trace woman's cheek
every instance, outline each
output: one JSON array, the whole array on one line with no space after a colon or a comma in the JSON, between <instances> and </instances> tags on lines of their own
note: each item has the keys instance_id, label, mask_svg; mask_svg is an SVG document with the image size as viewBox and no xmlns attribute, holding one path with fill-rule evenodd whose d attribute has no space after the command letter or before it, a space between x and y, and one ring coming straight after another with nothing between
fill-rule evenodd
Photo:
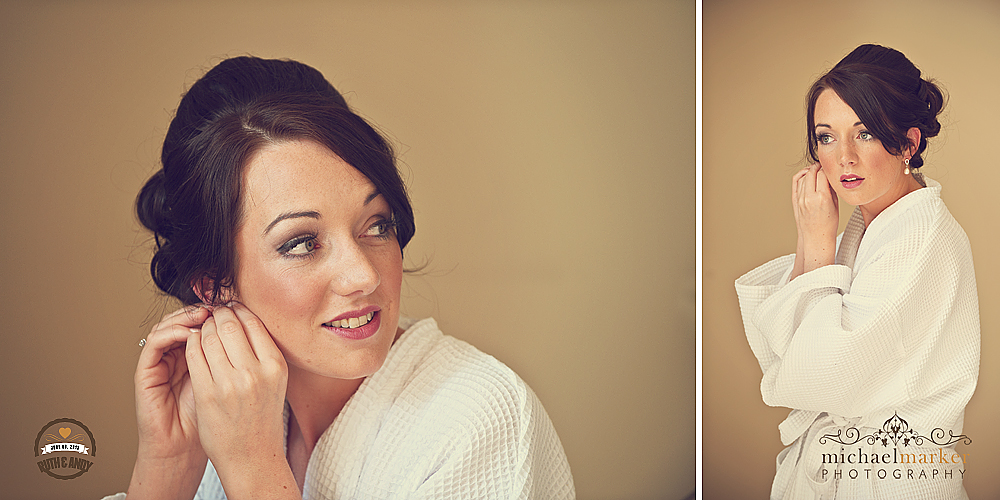
<instances>
[{"instance_id":1,"label":"woman's cheek","mask_svg":"<svg viewBox=\"0 0 1000 500\"><path fill-rule=\"evenodd\" d=\"M314 298L320 285L316 279L309 280L293 271L279 274L263 279L255 280L253 290L247 296L244 304L262 320L272 335L279 335L291 326L289 322L296 317L300 320L312 317L312 310L322 302L322 297Z\"/></svg>"},{"instance_id":2,"label":"woman's cheek","mask_svg":"<svg viewBox=\"0 0 1000 500\"><path fill-rule=\"evenodd\" d=\"M401 286L402 278L402 257L398 245L390 245L389 250L381 255L379 267L379 271L382 281L380 285L390 289L392 297L398 297Z\"/></svg>"}]
</instances>

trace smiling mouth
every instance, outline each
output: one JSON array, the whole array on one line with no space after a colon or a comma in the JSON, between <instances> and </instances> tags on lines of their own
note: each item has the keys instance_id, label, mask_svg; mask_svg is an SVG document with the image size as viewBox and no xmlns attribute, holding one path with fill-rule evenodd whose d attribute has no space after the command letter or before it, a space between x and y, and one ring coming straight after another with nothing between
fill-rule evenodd
<instances>
[{"instance_id":1,"label":"smiling mouth","mask_svg":"<svg viewBox=\"0 0 1000 500\"><path fill-rule=\"evenodd\" d=\"M845 183L855 182L860 181L865 179L857 176L849 176L851 177L846 177L841 179L841 183Z\"/></svg>"},{"instance_id":2,"label":"smiling mouth","mask_svg":"<svg viewBox=\"0 0 1000 500\"><path fill-rule=\"evenodd\" d=\"M373 311L359 317L349 318L328 322L323 324L324 326L336 328L344 328L348 329L361 327L369 323L377 312Z\"/></svg>"}]
</instances>

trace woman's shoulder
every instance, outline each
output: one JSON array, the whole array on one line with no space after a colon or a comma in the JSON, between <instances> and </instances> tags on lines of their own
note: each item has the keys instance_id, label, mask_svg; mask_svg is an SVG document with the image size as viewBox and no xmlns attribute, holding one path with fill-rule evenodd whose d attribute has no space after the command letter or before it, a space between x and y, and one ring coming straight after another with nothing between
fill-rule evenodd
<instances>
[{"instance_id":1,"label":"woman's shoulder","mask_svg":"<svg viewBox=\"0 0 1000 500\"><path fill-rule=\"evenodd\" d=\"M902 246L914 249L922 248L928 251L952 250L969 246L968 239L962 227L950 212L941 196L941 184L927 178L927 187L908 194L880 214L865 231L865 238L878 246L886 245L890 248Z\"/></svg>"},{"instance_id":2,"label":"woman's shoulder","mask_svg":"<svg viewBox=\"0 0 1000 500\"><path fill-rule=\"evenodd\" d=\"M413 398L427 401L424 407L444 406L454 411L514 411L534 404L536 400L525 382L505 364L464 341L443 333L432 317L409 323L404 335L400 339L399 351L393 356L391 368L406 375L400 397L407 399Z\"/></svg>"},{"instance_id":3,"label":"woman's shoulder","mask_svg":"<svg viewBox=\"0 0 1000 500\"><path fill-rule=\"evenodd\" d=\"M363 424L340 430L355 436L366 425L371 424L372 436L359 447L358 455L377 456L378 467L368 466L361 483L393 484L396 491L422 491L434 498L463 498L503 498L533 495L546 498L573 498L573 484L566 457L552 423L537 397L520 377L503 363L466 342L444 334L432 318L419 321L403 320L400 325L407 330L395 343L385 364L356 394L368 402L354 401L351 407L366 410Z\"/></svg>"},{"instance_id":4,"label":"woman's shoulder","mask_svg":"<svg viewBox=\"0 0 1000 500\"><path fill-rule=\"evenodd\" d=\"M852 291L861 294L867 285L885 291L885 283L897 283L900 293L908 293L909 284L925 283L928 276L940 273L970 282L974 272L971 247L968 237L959 223L952 215L940 196L940 185L929 180L928 187L911 193L876 217L866 230L857 255ZM861 280L861 273L866 273L866 280Z\"/></svg>"}]
</instances>

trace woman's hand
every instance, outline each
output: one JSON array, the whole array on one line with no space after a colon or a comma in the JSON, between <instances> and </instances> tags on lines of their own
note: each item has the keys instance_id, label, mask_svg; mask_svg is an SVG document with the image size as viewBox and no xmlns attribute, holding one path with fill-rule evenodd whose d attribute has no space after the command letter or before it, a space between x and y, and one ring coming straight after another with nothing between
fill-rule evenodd
<instances>
[{"instance_id":1,"label":"woman's hand","mask_svg":"<svg viewBox=\"0 0 1000 500\"><path fill-rule=\"evenodd\" d=\"M287 377L287 367L284 359L261 320L242 304L235 303L230 307L216 307L199 332L192 332L187 339L186 360L193 384L194 404L197 409L197 425L200 442L216 469L229 497L234 499L252 495L260 498L296 497L299 492L285 456L283 414Z\"/></svg>"},{"instance_id":2,"label":"woman's hand","mask_svg":"<svg viewBox=\"0 0 1000 500\"><path fill-rule=\"evenodd\" d=\"M822 169L821 164L815 163L797 173L792 178L792 201L798 236L796 259L792 274L792 278L820 267L834 263L836 250L836 238L839 221L839 200Z\"/></svg>"},{"instance_id":3,"label":"woman's hand","mask_svg":"<svg viewBox=\"0 0 1000 500\"><path fill-rule=\"evenodd\" d=\"M189 306L166 315L151 331L141 352L134 379L137 420L139 435L139 450L128 493L130 498L192 498L203 474L207 458L200 444L192 386L184 353L184 344L193 331L197 331L210 316L209 310L202 306Z\"/></svg>"}]
</instances>

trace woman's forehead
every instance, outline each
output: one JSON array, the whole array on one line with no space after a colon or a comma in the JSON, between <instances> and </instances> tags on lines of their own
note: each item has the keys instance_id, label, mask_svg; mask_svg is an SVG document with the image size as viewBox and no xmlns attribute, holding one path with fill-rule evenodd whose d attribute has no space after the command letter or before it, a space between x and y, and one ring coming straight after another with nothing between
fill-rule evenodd
<instances>
[{"instance_id":1,"label":"woman's forehead","mask_svg":"<svg viewBox=\"0 0 1000 500\"><path fill-rule=\"evenodd\" d=\"M372 202L378 193L372 182L359 171L344 161L327 148L313 141L295 140L270 144L256 153L248 164L244 176L244 208L249 220L257 211L265 219L271 213L302 209L339 212L360 209Z\"/></svg>"},{"instance_id":2,"label":"woman's forehead","mask_svg":"<svg viewBox=\"0 0 1000 500\"><path fill-rule=\"evenodd\" d=\"M824 125L830 126L835 124L840 125L846 124L850 126L858 125L860 121L855 111L834 91L830 89L824 89L816 100L814 118L816 127Z\"/></svg>"}]
</instances>

